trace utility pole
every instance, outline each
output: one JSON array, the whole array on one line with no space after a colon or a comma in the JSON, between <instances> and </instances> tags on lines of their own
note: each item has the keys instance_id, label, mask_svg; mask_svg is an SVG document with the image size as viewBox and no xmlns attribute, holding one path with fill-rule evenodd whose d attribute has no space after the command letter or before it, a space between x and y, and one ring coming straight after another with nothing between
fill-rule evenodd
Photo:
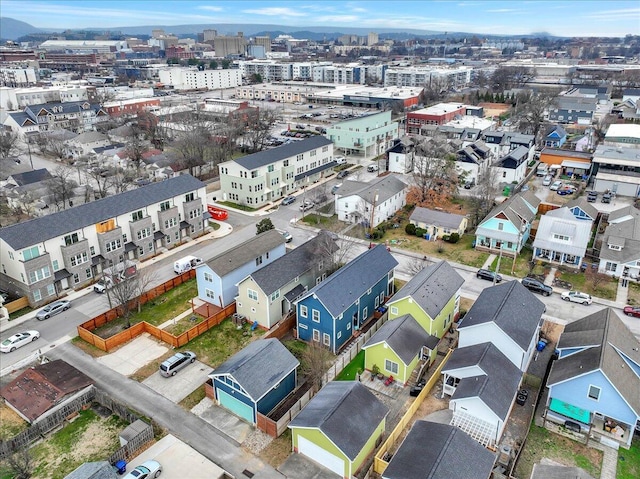
<instances>
[{"instance_id":1,"label":"utility pole","mask_svg":"<svg viewBox=\"0 0 640 479\"><path fill-rule=\"evenodd\" d=\"M496 269L493 276L493 285L496 285L496 282L500 266L500 264L502 256L502 242L500 245L500 248L498 260L496 267Z\"/></svg>"},{"instance_id":2,"label":"utility pole","mask_svg":"<svg viewBox=\"0 0 640 479\"><path fill-rule=\"evenodd\" d=\"M376 204L378 201L378 191L376 190L374 194L371 212L370 219L370 238L373 239L374 220Z\"/></svg>"}]
</instances>

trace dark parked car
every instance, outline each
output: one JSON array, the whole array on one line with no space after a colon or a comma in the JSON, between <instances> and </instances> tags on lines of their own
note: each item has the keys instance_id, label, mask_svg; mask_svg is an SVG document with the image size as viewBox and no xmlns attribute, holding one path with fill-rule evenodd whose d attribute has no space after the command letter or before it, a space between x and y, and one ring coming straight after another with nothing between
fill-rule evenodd
<instances>
[{"instance_id":1,"label":"dark parked car","mask_svg":"<svg viewBox=\"0 0 640 479\"><path fill-rule=\"evenodd\" d=\"M587 197L587 201L590 202L594 202L597 200L598 194L597 192L593 191L589 191Z\"/></svg>"},{"instance_id":2,"label":"dark parked car","mask_svg":"<svg viewBox=\"0 0 640 479\"><path fill-rule=\"evenodd\" d=\"M546 285L542 282L534 278L526 277L521 280L522 285L531 291L539 293L545 296L549 296L553 291L552 287Z\"/></svg>"},{"instance_id":3,"label":"dark parked car","mask_svg":"<svg viewBox=\"0 0 640 479\"><path fill-rule=\"evenodd\" d=\"M296 198L293 196L288 196L283 199L281 204L284 205L289 205L293 203L294 203Z\"/></svg>"},{"instance_id":4,"label":"dark parked car","mask_svg":"<svg viewBox=\"0 0 640 479\"><path fill-rule=\"evenodd\" d=\"M342 170L337 174L337 178L341 179L344 178L350 174L349 170Z\"/></svg>"},{"instance_id":5,"label":"dark parked car","mask_svg":"<svg viewBox=\"0 0 640 479\"><path fill-rule=\"evenodd\" d=\"M601 200L602 203L610 203L611 201L612 195L609 193L604 193Z\"/></svg>"},{"instance_id":6,"label":"dark parked car","mask_svg":"<svg viewBox=\"0 0 640 479\"><path fill-rule=\"evenodd\" d=\"M494 272L487 269L479 269L476 274L477 278L486 280L490 281L494 281L494 276L495 278L496 283L502 282L502 276Z\"/></svg>"}]
</instances>

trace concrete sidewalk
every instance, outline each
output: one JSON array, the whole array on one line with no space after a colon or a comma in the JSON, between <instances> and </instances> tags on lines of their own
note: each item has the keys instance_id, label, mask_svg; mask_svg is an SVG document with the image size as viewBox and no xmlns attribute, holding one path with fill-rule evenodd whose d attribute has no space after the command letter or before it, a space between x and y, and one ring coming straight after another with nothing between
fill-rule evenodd
<instances>
[{"instance_id":1,"label":"concrete sidewalk","mask_svg":"<svg viewBox=\"0 0 640 479\"><path fill-rule=\"evenodd\" d=\"M227 223L217 222L221 225L219 229L210 232L195 239L186 242L176 247L138 264L138 268L142 269L155 264L155 260L167 258L180 253L187 248L208 240L220 238L228 235L233 232L233 227ZM33 319L40 308L39 308L13 320L4 319L0 319L0 332L18 325L28 320ZM73 301L93 292L93 284L79 290L71 291L63 298Z\"/></svg>"}]
</instances>

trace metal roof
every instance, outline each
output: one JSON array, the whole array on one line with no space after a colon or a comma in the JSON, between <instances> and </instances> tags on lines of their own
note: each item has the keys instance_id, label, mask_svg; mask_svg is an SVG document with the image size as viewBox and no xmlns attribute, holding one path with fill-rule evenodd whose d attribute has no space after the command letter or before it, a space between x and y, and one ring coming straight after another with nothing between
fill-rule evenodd
<instances>
[{"instance_id":1,"label":"metal roof","mask_svg":"<svg viewBox=\"0 0 640 479\"><path fill-rule=\"evenodd\" d=\"M265 150L236 159L232 161L238 164L248 170L253 170L260 167L269 165L277 161L283 160L327 145L331 145L333 143L322 135L316 135L301 141L296 141L276 148Z\"/></svg>"}]
</instances>

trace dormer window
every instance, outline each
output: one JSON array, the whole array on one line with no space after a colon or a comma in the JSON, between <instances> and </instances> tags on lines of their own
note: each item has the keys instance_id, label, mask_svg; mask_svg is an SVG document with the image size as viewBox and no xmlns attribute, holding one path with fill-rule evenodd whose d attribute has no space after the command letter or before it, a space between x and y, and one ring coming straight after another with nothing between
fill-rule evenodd
<instances>
[{"instance_id":1,"label":"dormer window","mask_svg":"<svg viewBox=\"0 0 640 479\"><path fill-rule=\"evenodd\" d=\"M610 250L621 251L622 247L620 245L610 244L608 246Z\"/></svg>"}]
</instances>

